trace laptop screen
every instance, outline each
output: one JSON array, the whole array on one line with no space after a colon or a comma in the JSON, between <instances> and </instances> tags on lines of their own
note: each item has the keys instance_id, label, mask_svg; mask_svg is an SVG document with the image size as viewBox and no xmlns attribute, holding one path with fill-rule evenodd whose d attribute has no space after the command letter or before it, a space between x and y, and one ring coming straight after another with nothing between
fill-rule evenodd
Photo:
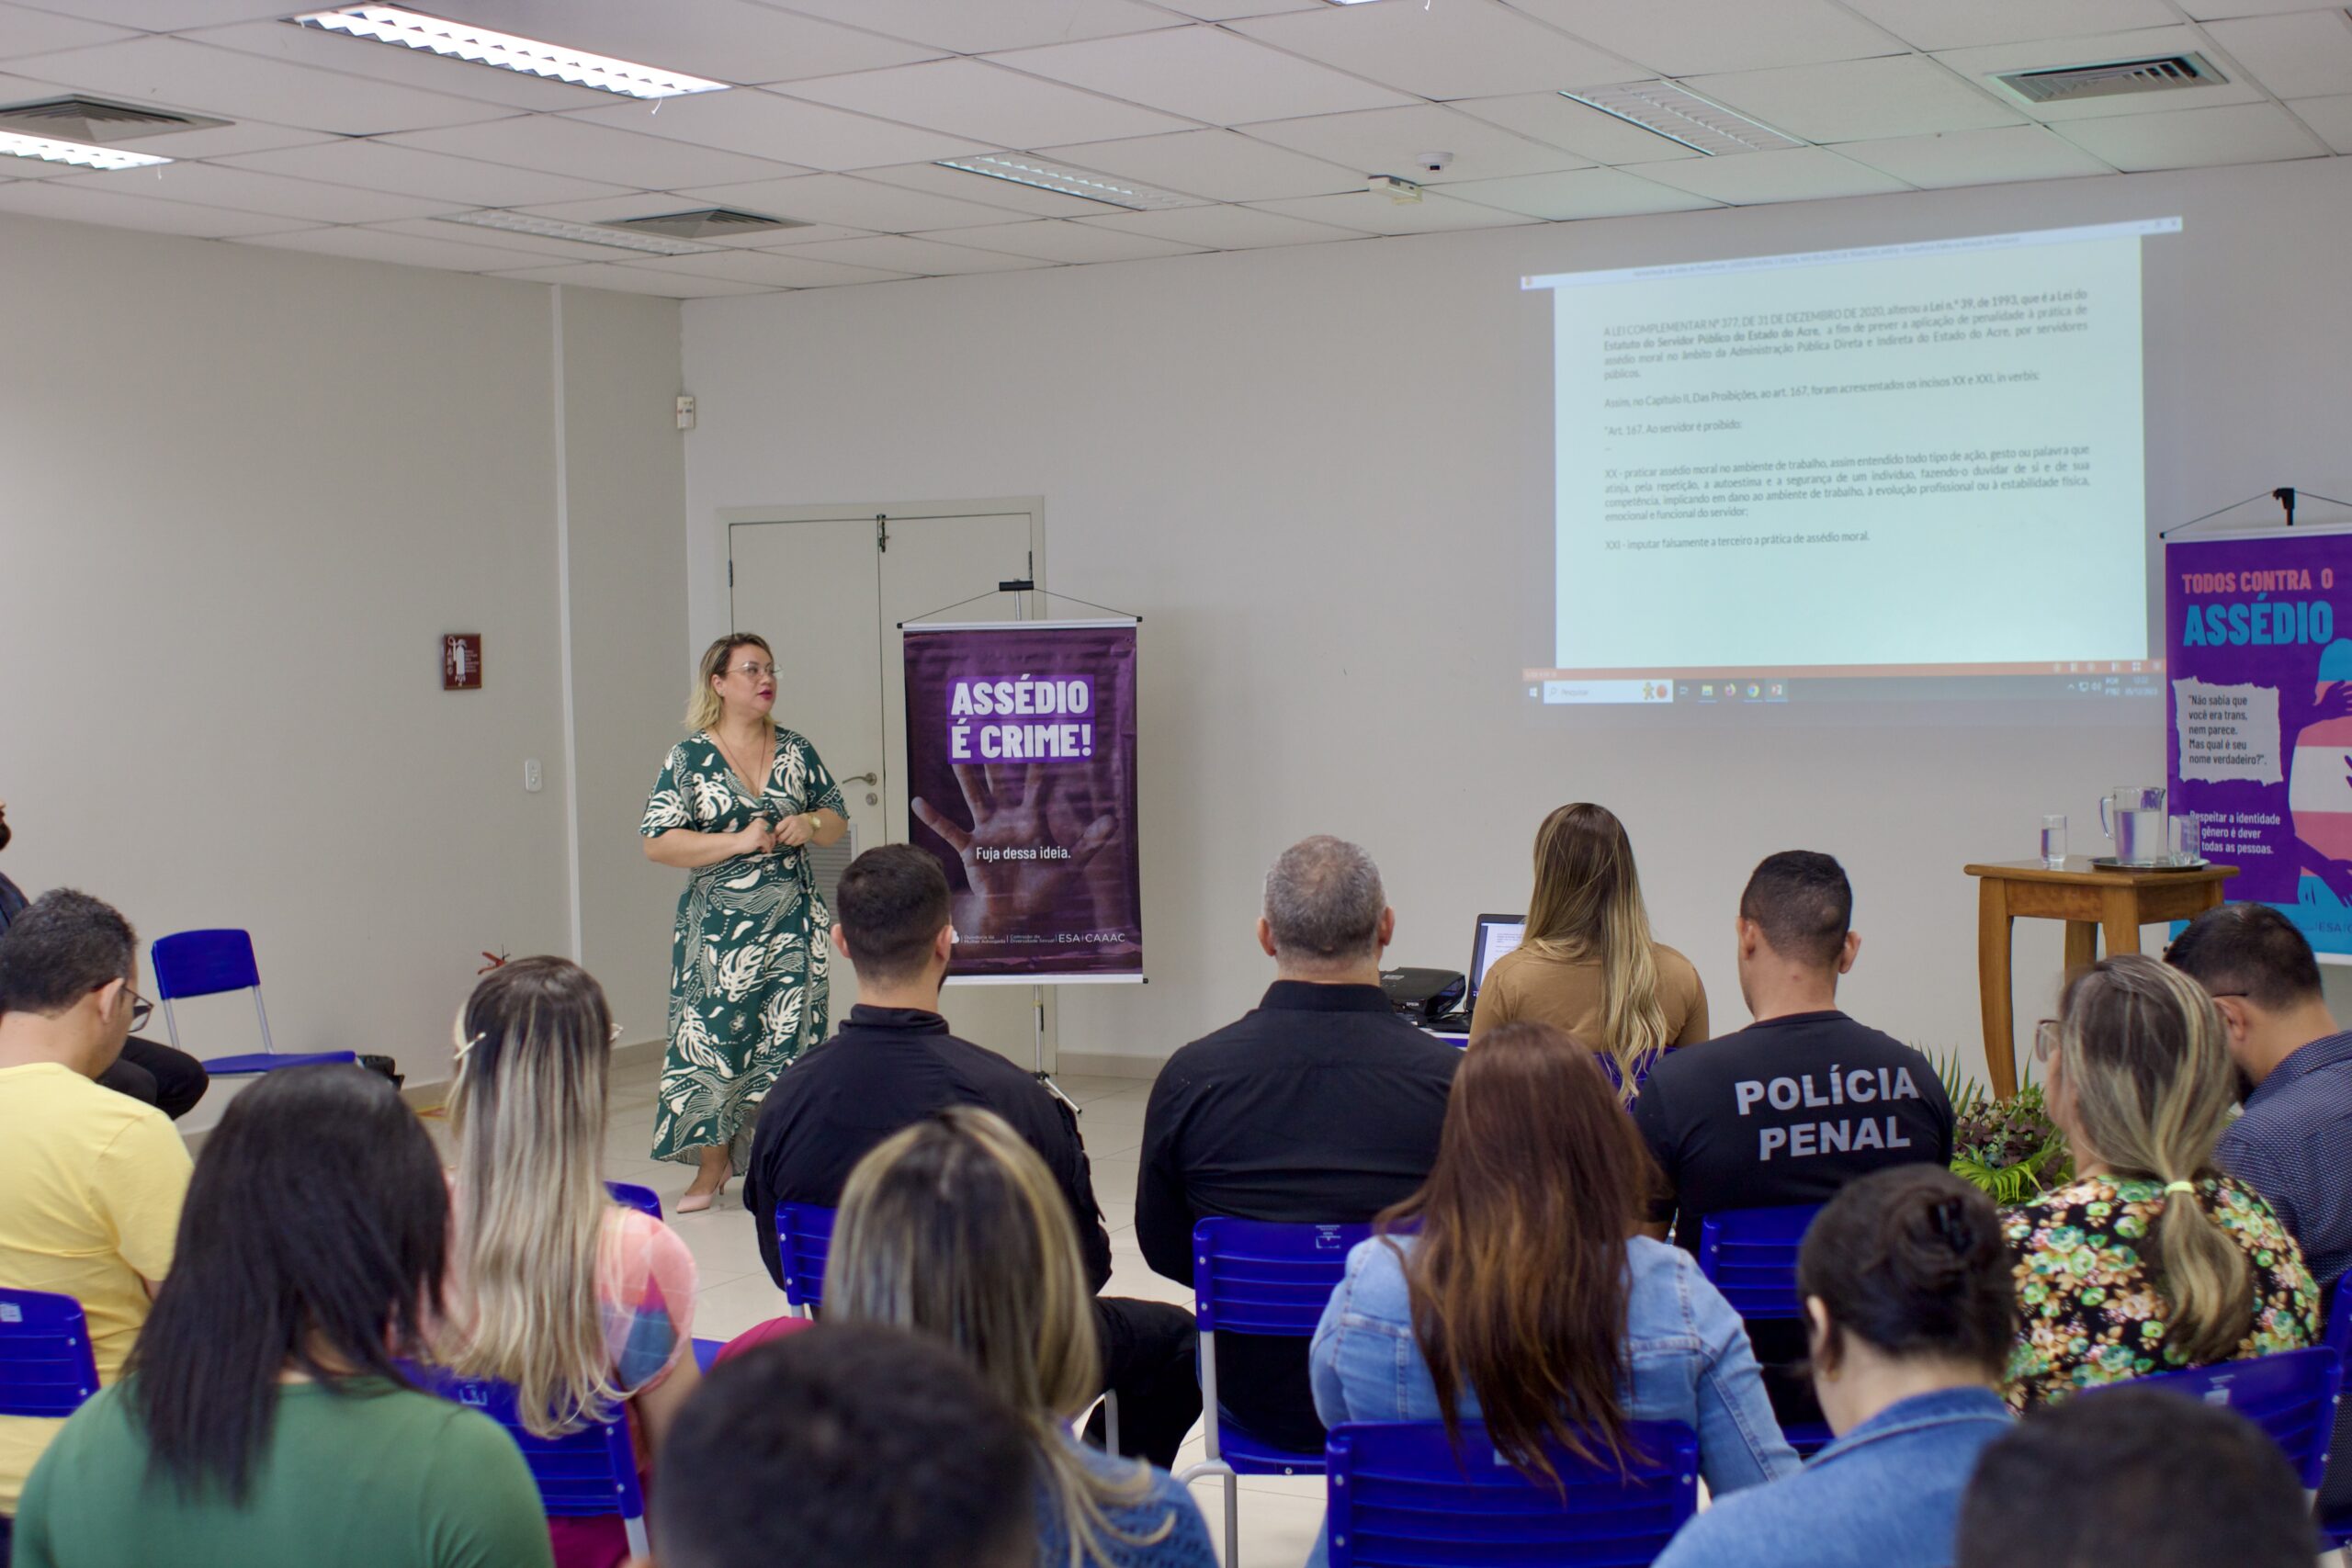
<instances>
[{"instance_id":1,"label":"laptop screen","mask_svg":"<svg viewBox=\"0 0 2352 1568\"><path fill-rule=\"evenodd\" d=\"M1468 989L1469 997L1473 1001L1483 987L1487 974L1496 961L1520 945L1524 931L1524 915L1514 914L1483 914L1477 917Z\"/></svg>"}]
</instances>

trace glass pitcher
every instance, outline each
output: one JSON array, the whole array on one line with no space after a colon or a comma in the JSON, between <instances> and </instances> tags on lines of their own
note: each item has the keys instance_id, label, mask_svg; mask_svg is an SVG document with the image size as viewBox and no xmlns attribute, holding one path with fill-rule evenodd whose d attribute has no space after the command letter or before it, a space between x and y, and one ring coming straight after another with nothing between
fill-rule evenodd
<instances>
[{"instance_id":1,"label":"glass pitcher","mask_svg":"<svg viewBox=\"0 0 2352 1568\"><path fill-rule=\"evenodd\" d=\"M2115 860L2125 864L2152 865L2168 863L2170 850L2165 807L2167 792L2164 786L2120 786L2100 799L2101 829L2113 843Z\"/></svg>"}]
</instances>

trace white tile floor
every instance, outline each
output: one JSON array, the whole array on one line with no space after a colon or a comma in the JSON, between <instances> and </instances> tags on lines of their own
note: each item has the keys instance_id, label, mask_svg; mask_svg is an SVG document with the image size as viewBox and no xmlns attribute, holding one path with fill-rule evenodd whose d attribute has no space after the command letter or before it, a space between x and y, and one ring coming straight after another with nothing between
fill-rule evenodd
<instances>
[{"instance_id":1,"label":"white tile floor","mask_svg":"<svg viewBox=\"0 0 2352 1568\"><path fill-rule=\"evenodd\" d=\"M611 1128L606 1140L606 1177L651 1186L662 1197L670 1223L694 1253L701 1274L695 1330L698 1337L726 1338L784 1311L783 1297L763 1270L751 1218L741 1202L741 1182L731 1185L718 1205L701 1213L678 1215L673 1206L691 1179L690 1168L649 1160L658 1057L632 1053L613 1069ZM1134 1201L1144 1109L1150 1087L1148 1080L1069 1077L1057 1081L1083 1107L1080 1125L1091 1161L1096 1192L1111 1231L1114 1269L1107 1293L1190 1304L1190 1289L1150 1272L1133 1237ZM1249 1478L1240 1483L1240 1556L1249 1568L1295 1568L1305 1561L1320 1524L1323 1506L1321 1478ZM1203 1483L1193 1489L1222 1553L1221 1495L1216 1483ZM1179 1469L1202 1457L1197 1430L1180 1459Z\"/></svg>"}]
</instances>

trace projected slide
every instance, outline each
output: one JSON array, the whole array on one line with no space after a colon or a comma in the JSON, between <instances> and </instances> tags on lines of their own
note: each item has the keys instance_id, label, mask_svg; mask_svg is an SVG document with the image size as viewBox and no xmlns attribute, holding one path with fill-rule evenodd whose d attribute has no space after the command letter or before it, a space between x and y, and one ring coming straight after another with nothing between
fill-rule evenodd
<instances>
[{"instance_id":1,"label":"projected slide","mask_svg":"<svg viewBox=\"0 0 2352 1568\"><path fill-rule=\"evenodd\" d=\"M1891 677L2086 689L2141 675L2156 691L2146 607L2141 274L2142 237L2178 230L2178 219L1526 279L1554 294L1556 439L1555 668L1527 672L1547 703L1776 701L1839 682Z\"/></svg>"}]
</instances>

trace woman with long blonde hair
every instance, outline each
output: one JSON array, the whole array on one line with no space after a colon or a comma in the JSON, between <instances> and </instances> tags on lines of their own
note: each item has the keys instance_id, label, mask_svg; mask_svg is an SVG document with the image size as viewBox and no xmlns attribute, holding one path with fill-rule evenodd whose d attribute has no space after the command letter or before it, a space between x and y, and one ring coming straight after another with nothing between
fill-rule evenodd
<instances>
[{"instance_id":1,"label":"woman with long blonde hair","mask_svg":"<svg viewBox=\"0 0 2352 1568\"><path fill-rule=\"evenodd\" d=\"M2025 1204L2006 1218L2024 1326L2008 1369L2008 1400L2018 1408L2097 1384L2314 1345L2322 1330L2318 1290L2290 1234L2261 1195L2215 1167L2214 1148L2237 1098L2223 1024L2211 997L2189 976L2143 954L2106 958L2075 974L2064 989L2059 1017L2038 1027L2036 1057L2045 1064L2048 1104L2074 1155L2075 1180Z\"/></svg>"},{"instance_id":2,"label":"woman with long blonde hair","mask_svg":"<svg viewBox=\"0 0 2352 1568\"><path fill-rule=\"evenodd\" d=\"M449 1321L442 1334L444 1358L458 1374L512 1383L526 1427L547 1435L628 1410L639 1455L650 1455L700 1379L690 1338L697 1271L685 1244L660 1220L611 1201L602 1178L612 1022L601 986L581 967L559 957L529 957L498 967L480 982L459 1018L458 1070L448 1106L457 1147ZM551 1520L558 1568L609 1568L627 1556L625 1535L616 1517Z\"/></svg>"},{"instance_id":3,"label":"woman with long blonde hair","mask_svg":"<svg viewBox=\"0 0 2352 1568\"><path fill-rule=\"evenodd\" d=\"M1539 829L1534 846L1534 885L1521 945L1491 965L1479 992L1471 1026L1471 1043L1514 1020L1548 1022L1593 1048L1605 1059L1623 1101L1633 1100L1641 1081L1662 1051L1708 1039L1708 1001L1695 967L1680 952L1653 941L1630 840L1616 815L1598 804L1576 803L1554 810Z\"/></svg>"},{"instance_id":4,"label":"woman with long blonde hair","mask_svg":"<svg viewBox=\"0 0 2352 1568\"><path fill-rule=\"evenodd\" d=\"M1043 1473L1037 1506L1039 1568L1215 1568L1214 1551L1197 1506L1166 1472L1080 1446L1070 1427L1091 1405L1101 1381L1093 1311L1069 1206L1041 1158L1000 1116L975 1107L956 1107L904 1129L869 1152L855 1167L844 1190L827 1263L823 1298L828 1321L875 1322L946 1340L972 1359L986 1382L1018 1411L1032 1433Z\"/></svg>"},{"instance_id":5,"label":"woman with long blonde hair","mask_svg":"<svg viewBox=\"0 0 2352 1568\"><path fill-rule=\"evenodd\" d=\"M674 925L667 1051L658 1093L651 1157L696 1164L697 1174L675 1207L683 1213L707 1210L745 1162L755 1109L785 1066L827 1035L829 1019L828 934L832 924L806 848L833 844L848 830L843 797L811 743L773 721L780 672L768 643L753 633L737 632L713 641L703 656L684 721L690 735L669 751L640 822L644 853L657 863L690 871Z\"/></svg>"}]
</instances>

